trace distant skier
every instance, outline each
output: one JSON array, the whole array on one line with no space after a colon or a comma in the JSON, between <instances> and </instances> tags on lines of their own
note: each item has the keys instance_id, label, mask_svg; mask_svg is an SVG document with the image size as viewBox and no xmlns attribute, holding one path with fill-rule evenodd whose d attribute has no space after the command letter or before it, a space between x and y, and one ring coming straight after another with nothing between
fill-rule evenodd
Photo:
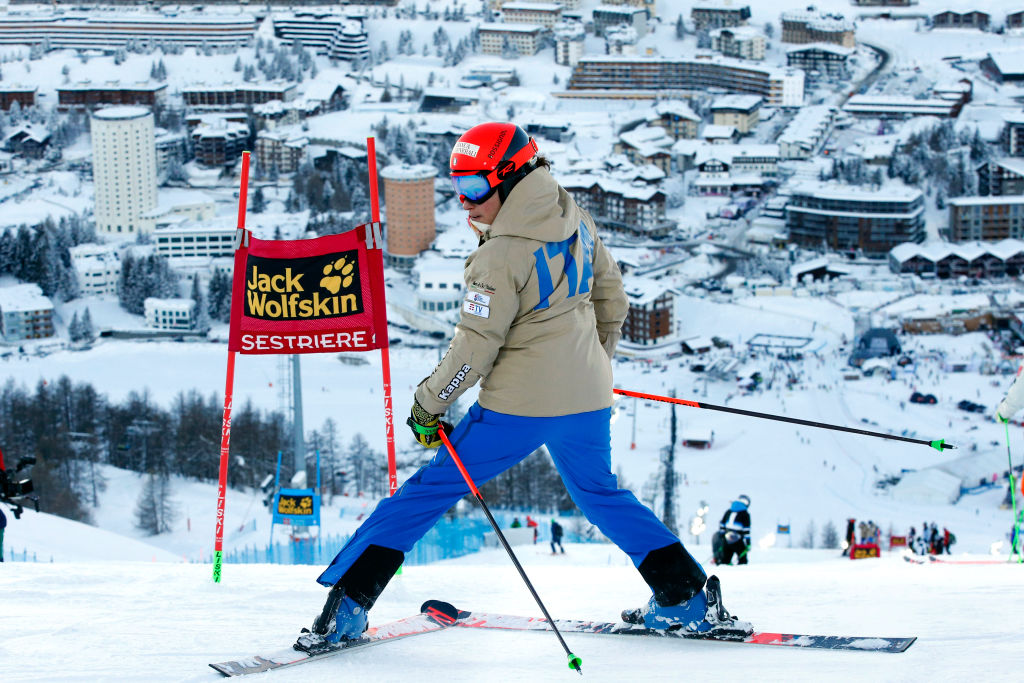
<instances>
[{"instance_id":1,"label":"distant skier","mask_svg":"<svg viewBox=\"0 0 1024 683\"><path fill-rule=\"evenodd\" d=\"M722 544L721 559L720 564L731 564L733 556L737 556L737 563L743 565L748 563L748 559L750 544L750 515L748 510L750 503L750 497L741 494L730 506L729 510L724 514L720 523L719 531Z\"/></svg>"},{"instance_id":2,"label":"distant skier","mask_svg":"<svg viewBox=\"0 0 1024 683\"><path fill-rule=\"evenodd\" d=\"M5 528L7 524L6 516L5 516L2 508L0 508L0 562L4 562L3 544L3 540Z\"/></svg>"},{"instance_id":3,"label":"distant skier","mask_svg":"<svg viewBox=\"0 0 1024 683\"><path fill-rule=\"evenodd\" d=\"M556 544L564 555L564 548L562 545L563 529L561 526L556 520L552 519L551 524L551 533L552 539L550 544L551 546L552 554L556 554Z\"/></svg>"},{"instance_id":4,"label":"distant skier","mask_svg":"<svg viewBox=\"0 0 1024 683\"><path fill-rule=\"evenodd\" d=\"M646 605L635 613L651 629L675 628L694 633L751 632L750 624L732 618L722 607L719 580L708 575L671 531L627 489L620 489L611 468L610 416L614 397L611 363L630 305L615 258L601 240L593 219L553 177L533 138L516 124L493 122L473 126L456 141L450 157L451 182L479 244L465 262L465 292L453 338L440 362L416 389L408 424L420 446L438 449L429 462L409 477L393 496L383 499L316 580L331 590L311 629L295 645L312 652L343 640L358 638L369 624L366 615L403 562L405 554L468 489L438 432L443 427L472 478L482 484L546 446L573 500L592 523L627 553L652 593ZM440 421L456 399L479 382L478 398L455 428Z\"/></svg>"}]
</instances>

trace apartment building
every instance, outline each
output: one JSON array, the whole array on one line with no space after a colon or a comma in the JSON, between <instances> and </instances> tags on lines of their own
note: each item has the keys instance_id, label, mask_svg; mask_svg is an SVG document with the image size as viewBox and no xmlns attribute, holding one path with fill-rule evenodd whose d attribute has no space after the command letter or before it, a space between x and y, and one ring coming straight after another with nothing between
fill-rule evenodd
<instances>
[{"instance_id":1,"label":"apartment building","mask_svg":"<svg viewBox=\"0 0 1024 683\"><path fill-rule=\"evenodd\" d=\"M303 46L334 59L346 61L356 61L368 58L370 51L367 31L360 17L326 11L309 11L287 14L275 12L272 16L274 34L288 45L300 40Z\"/></svg>"},{"instance_id":2,"label":"apartment building","mask_svg":"<svg viewBox=\"0 0 1024 683\"><path fill-rule=\"evenodd\" d=\"M813 43L823 43L834 44L852 48L856 45L854 24L839 14L824 13L810 7L805 10L794 10L783 12L781 16L782 30L781 42L786 43L804 44Z\"/></svg>"},{"instance_id":3,"label":"apartment building","mask_svg":"<svg viewBox=\"0 0 1024 683\"><path fill-rule=\"evenodd\" d=\"M308 137L300 132L285 130L264 130L257 134L255 145L255 158L257 166L265 172L275 169L281 173L291 173L297 170L301 163L306 159L309 142Z\"/></svg>"},{"instance_id":4,"label":"apartment building","mask_svg":"<svg viewBox=\"0 0 1024 683\"><path fill-rule=\"evenodd\" d=\"M181 88L181 96L186 106L197 111L235 110L244 109L274 101L289 102L296 98L297 88L296 84L283 81L274 81L255 84L231 83L218 85L196 84Z\"/></svg>"},{"instance_id":5,"label":"apartment building","mask_svg":"<svg viewBox=\"0 0 1024 683\"><path fill-rule=\"evenodd\" d=\"M676 290L665 286L662 282L636 277L626 276L623 283L629 305L626 318L621 329L623 339L628 342L644 346L657 344L672 336L674 332L674 312L677 294Z\"/></svg>"},{"instance_id":6,"label":"apartment building","mask_svg":"<svg viewBox=\"0 0 1024 683\"><path fill-rule=\"evenodd\" d=\"M163 298L149 297L144 300L144 311L146 324L150 327L162 330L179 331L185 332L193 330L195 326L196 310L195 312L196 302L190 298Z\"/></svg>"},{"instance_id":7,"label":"apartment building","mask_svg":"<svg viewBox=\"0 0 1024 683\"><path fill-rule=\"evenodd\" d=\"M575 91L593 90L596 97L634 96L639 91L655 91L665 95L690 92L705 93L708 88L714 87L737 93L760 95L768 105L787 107L802 106L804 93L804 72L797 69L767 67L722 57L696 58L585 56L576 64L567 91L563 96L573 96Z\"/></svg>"},{"instance_id":8,"label":"apartment building","mask_svg":"<svg viewBox=\"0 0 1024 683\"><path fill-rule=\"evenodd\" d=\"M867 256L883 256L896 245L906 242L922 243L925 237L924 220L924 196L918 189L887 185L877 188L865 186L850 186L833 183L803 182L790 186L790 201L786 207L786 224L791 242L811 248L826 248L834 250L861 250Z\"/></svg>"},{"instance_id":9,"label":"apartment building","mask_svg":"<svg viewBox=\"0 0 1024 683\"><path fill-rule=\"evenodd\" d=\"M58 111L83 110L91 110L99 106L134 105L153 108L164 104L168 85L154 82L141 82L133 84L122 84L116 81L98 83L84 81L75 84L57 87L57 107Z\"/></svg>"},{"instance_id":10,"label":"apartment building","mask_svg":"<svg viewBox=\"0 0 1024 683\"><path fill-rule=\"evenodd\" d=\"M0 84L0 110L8 111L16 101L20 108L32 107L36 104L36 100L38 88L34 86L26 86L14 84Z\"/></svg>"},{"instance_id":11,"label":"apartment building","mask_svg":"<svg viewBox=\"0 0 1024 683\"><path fill-rule=\"evenodd\" d=\"M1015 239L1024 238L1024 196L981 197L959 197L948 199L950 240L954 242L978 241L990 242L1008 238Z\"/></svg>"},{"instance_id":12,"label":"apartment building","mask_svg":"<svg viewBox=\"0 0 1024 683\"><path fill-rule=\"evenodd\" d=\"M0 288L0 332L6 342L13 342L50 337L54 335L53 315L54 306L51 300L43 294L41 288L35 284L21 284Z\"/></svg>"},{"instance_id":13,"label":"apartment building","mask_svg":"<svg viewBox=\"0 0 1024 683\"><path fill-rule=\"evenodd\" d=\"M748 26L731 27L714 29L710 32L711 46L714 51L729 57L752 60L764 60L767 41L765 35L756 28Z\"/></svg>"},{"instance_id":14,"label":"apartment building","mask_svg":"<svg viewBox=\"0 0 1024 683\"><path fill-rule=\"evenodd\" d=\"M501 12L504 23L513 24L523 24L538 25L550 30L562 20L563 5L556 3L532 2L516 1L518 2L505 2L502 6Z\"/></svg>"},{"instance_id":15,"label":"apartment building","mask_svg":"<svg viewBox=\"0 0 1024 683\"><path fill-rule=\"evenodd\" d=\"M594 34L599 37L604 37L607 31L611 28L623 25L633 28L636 32L637 38L642 38L647 32L647 12L644 8L627 5L611 5L603 4L594 8L593 13Z\"/></svg>"},{"instance_id":16,"label":"apartment building","mask_svg":"<svg viewBox=\"0 0 1024 683\"><path fill-rule=\"evenodd\" d=\"M401 269L411 268L419 254L430 247L436 236L434 184L438 169L428 164L409 165L399 164L386 166L380 173L383 183L386 217L385 231L386 247L385 254L389 264Z\"/></svg>"},{"instance_id":17,"label":"apartment building","mask_svg":"<svg viewBox=\"0 0 1024 683\"><path fill-rule=\"evenodd\" d=\"M578 204L590 213L599 227L617 232L655 238L668 236L676 227L676 223L665 218L665 193L656 187L641 183L635 184L594 175L582 175L559 177L559 183L571 194Z\"/></svg>"},{"instance_id":18,"label":"apartment building","mask_svg":"<svg viewBox=\"0 0 1024 683\"><path fill-rule=\"evenodd\" d=\"M807 72L817 72L828 78L840 80L849 78L849 58L855 52L852 48L826 43L816 43L787 49L787 66L799 68Z\"/></svg>"},{"instance_id":19,"label":"apartment building","mask_svg":"<svg viewBox=\"0 0 1024 683\"><path fill-rule=\"evenodd\" d=\"M714 29L726 27L733 27L745 25L752 15L749 5L734 5L724 2L698 2L692 6L690 16L696 32L708 31Z\"/></svg>"},{"instance_id":20,"label":"apartment building","mask_svg":"<svg viewBox=\"0 0 1024 683\"><path fill-rule=\"evenodd\" d=\"M479 25L480 50L483 54L496 55L500 56L504 54L507 46L514 49L518 54L527 56L535 54L539 50L541 41L546 32L545 28L539 25L521 24L511 24L488 22Z\"/></svg>"},{"instance_id":21,"label":"apartment building","mask_svg":"<svg viewBox=\"0 0 1024 683\"><path fill-rule=\"evenodd\" d=\"M53 10L48 12L28 11L24 13L9 10L0 15L0 44L44 44L53 49L98 49L108 51L117 47L124 47L130 42L170 43L191 47L237 48L253 40L258 20L252 15L243 13L202 13L165 11L157 12L110 12Z\"/></svg>"},{"instance_id":22,"label":"apartment building","mask_svg":"<svg viewBox=\"0 0 1024 683\"><path fill-rule=\"evenodd\" d=\"M758 125L760 113L763 100L760 96L752 95L727 95L715 99L711 106L714 125L734 126L741 135L749 134Z\"/></svg>"}]
</instances>

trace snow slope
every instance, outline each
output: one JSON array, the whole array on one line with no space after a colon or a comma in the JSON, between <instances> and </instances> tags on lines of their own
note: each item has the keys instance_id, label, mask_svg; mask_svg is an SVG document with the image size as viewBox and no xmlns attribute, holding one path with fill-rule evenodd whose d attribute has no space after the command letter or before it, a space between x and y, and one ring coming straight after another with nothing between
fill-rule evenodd
<instances>
[{"instance_id":1,"label":"snow slope","mask_svg":"<svg viewBox=\"0 0 1024 683\"><path fill-rule=\"evenodd\" d=\"M763 629L851 635L919 636L919 641L903 654L785 650L780 648L595 636L567 635L568 646L582 658L586 680L622 682L718 678L726 671L731 679L764 681L861 680L996 680L1024 663L1019 650L1024 595L1019 589L1022 569L1019 565L923 566L907 564L896 557L852 562L827 551L774 551L750 566L719 568L727 607ZM0 572L0 634L0 677L5 681L219 681L206 664L284 648L319 610L326 591L314 582L318 567L258 565L226 566L222 584L211 583L209 566L123 560L116 563L66 562L51 564L7 563ZM577 680L553 634L453 630L429 634L270 674L254 680L295 681L374 680L528 681ZM553 617L615 619L620 609L641 604L648 591L625 557L612 546L569 545L566 554L553 557L542 547L520 547L520 559ZM502 551L493 549L468 558L406 569L392 581L370 615L373 624L415 613L424 599L444 598L465 609L536 615L541 614Z\"/></svg>"}]
</instances>

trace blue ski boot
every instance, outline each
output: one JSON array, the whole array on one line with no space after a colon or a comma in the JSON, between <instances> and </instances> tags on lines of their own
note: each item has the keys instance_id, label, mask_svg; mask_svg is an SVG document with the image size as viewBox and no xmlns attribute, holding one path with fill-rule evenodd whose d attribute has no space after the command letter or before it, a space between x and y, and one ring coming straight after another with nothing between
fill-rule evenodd
<instances>
[{"instance_id":1,"label":"blue ski boot","mask_svg":"<svg viewBox=\"0 0 1024 683\"><path fill-rule=\"evenodd\" d=\"M331 590L321 613L314 622L312 632L304 630L295 645L296 649L312 653L330 649L341 642L358 639L368 627L367 610L350 597L346 595L342 586L338 583Z\"/></svg>"},{"instance_id":2,"label":"blue ski boot","mask_svg":"<svg viewBox=\"0 0 1024 683\"><path fill-rule=\"evenodd\" d=\"M680 631L687 635L698 636L733 637L741 638L751 633L753 629L749 623L738 619L727 612L722 603L720 582L717 576L711 576L702 590L689 599L673 605L661 605L652 597L643 608L623 611L622 616L623 621L640 625L653 630Z\"/></svg>"}]
</instances>

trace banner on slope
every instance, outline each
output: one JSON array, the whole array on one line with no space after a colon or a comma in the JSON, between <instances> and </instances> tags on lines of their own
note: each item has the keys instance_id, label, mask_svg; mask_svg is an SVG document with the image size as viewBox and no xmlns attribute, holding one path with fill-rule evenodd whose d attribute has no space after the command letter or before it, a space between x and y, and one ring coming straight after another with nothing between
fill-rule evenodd
<instances>
[{"instance_id":1,"label":"banner on slope","mask_svg":"<svg viewBox=\"0 0 1024 683\"><path fill-rule=\"evenodd\" d=\"M246 354L291 354L351 351L369 351L386 347L388 342L384 290L382 243L379 222L358 226L349 232L307 240L259 240L246 231L239 231L241 243L235 253L232 299L240 305L232 305L228 350Z\"/></svg>"}]
</instances>

